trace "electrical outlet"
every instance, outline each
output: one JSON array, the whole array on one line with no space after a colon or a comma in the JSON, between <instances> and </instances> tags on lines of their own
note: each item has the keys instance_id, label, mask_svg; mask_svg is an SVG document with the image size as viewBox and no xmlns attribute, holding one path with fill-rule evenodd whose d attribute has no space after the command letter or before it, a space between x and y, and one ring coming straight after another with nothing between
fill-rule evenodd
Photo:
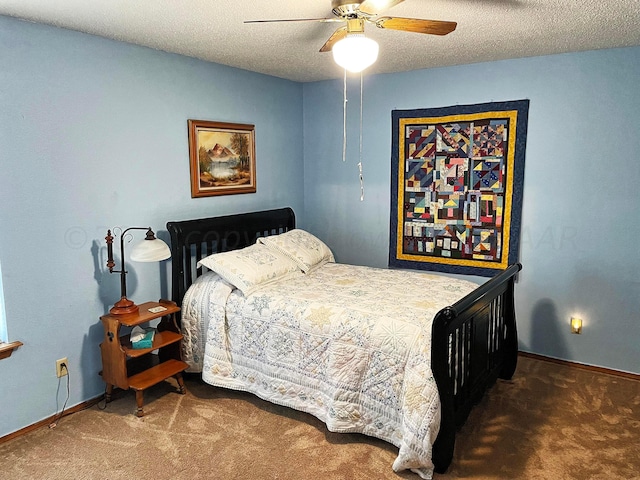
<instances>
[{"instance_id":1,"label":"electrical outlet","mask_svg":"<svg viewBox=\"0 0 640 480\"><path fill-rule=\"evenodd\" d=\"M56 369L57 377L59 378L68 375L68 361L66 357L65 358L59 359L56 362Z\"/></svg>"}]
</instances>

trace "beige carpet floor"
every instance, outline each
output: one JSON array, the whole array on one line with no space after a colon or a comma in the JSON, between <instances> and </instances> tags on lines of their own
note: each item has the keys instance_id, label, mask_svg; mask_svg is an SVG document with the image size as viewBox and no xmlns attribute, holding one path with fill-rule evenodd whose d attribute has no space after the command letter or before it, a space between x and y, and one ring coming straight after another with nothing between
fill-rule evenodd
<instances>
[{"instance_id":1,"label":"beige carpet floor","mask_svg":"<svg viewBox=\"0 0 640 480\"><path fill-rule=\"evenodd\" d=\"M333 434L313 416L267 403L249 394L214 388L192 378L187 380L188 394L181 395L174 392L174 385L167 381L146 392L145 418L134 417L135 401L133 392L121 392L102 411L103 403L63 418L54 429L42 428L0 444L0 478L13 480L32 479L155 479L283 479L334 479L339 480L420 479L410 472L393 473L391 465L397 453L396 448L382 441L356 434ZM607 479L640 479L640 381L598 373L521 356L513 381L498 381L476 408L458 435L453 463L445 475L435 475L434 479Z\"/></svg>"}]
</instances>

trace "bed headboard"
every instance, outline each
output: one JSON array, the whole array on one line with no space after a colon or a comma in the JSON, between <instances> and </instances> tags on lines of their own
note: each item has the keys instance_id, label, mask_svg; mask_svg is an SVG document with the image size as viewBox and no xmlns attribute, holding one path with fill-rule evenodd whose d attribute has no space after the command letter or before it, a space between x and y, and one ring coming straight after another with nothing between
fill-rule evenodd
<instances>
[{"instance_id":1,"label":"bed headboard","mask_svg":"<svg viewBox=\"0 0 640 480\"><path fill-rule=\"evenodd\" d=\"M166 226L171 238L172 270L171 280L172 288L172 300L180 306L185 293L188 288L196 278L202 274L202 268L196 268L197 261L211 254L244 248L255 243L257 238L285 232L295 228L295 215L292 208L285 208L240 214L181 221L169 221Z\"/></svg>"}]
</instances>

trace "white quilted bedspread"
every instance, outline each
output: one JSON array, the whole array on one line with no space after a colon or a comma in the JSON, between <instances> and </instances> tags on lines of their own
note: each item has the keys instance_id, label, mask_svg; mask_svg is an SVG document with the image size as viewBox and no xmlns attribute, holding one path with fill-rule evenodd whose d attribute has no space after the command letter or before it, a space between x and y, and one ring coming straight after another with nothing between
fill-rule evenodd
<instances>
[{"instance_id":1,"label":"white quilted bedspread","mask_svg":"<svg viewBox=\"0 0 640 480\"><path fill-rule=\"evenodd\" d=\"M431 320L440 309L453 303L478 286L474 283L439 275L329 263L312 273L264 287L246 298L214 273L209 272L195 282L185 296L182 315L185 359L191 366L191 371L202 371L203 380L213 385L251 392L266 400L310 413L322 420L333 432L358 432L388 441L399 448L399 454L393 465L395 471L410 469L427 479L432 478L431 450L440 426L440 407L438 391L430 367Z\"/></svg>"}]
</instances>

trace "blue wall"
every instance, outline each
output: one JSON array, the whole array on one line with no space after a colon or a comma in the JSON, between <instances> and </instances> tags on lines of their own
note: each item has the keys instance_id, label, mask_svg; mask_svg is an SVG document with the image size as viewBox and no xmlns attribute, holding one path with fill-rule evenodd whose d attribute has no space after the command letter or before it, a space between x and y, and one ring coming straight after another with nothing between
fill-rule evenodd
<instances>
[{"instance_id":1,"label":"blue wall","mask_svg":"<svg viewBox=\"0 0 640 480\"><path fill-rule=\"evenodd\" d=\"M308 229L322 234L340 262L387 266L390 190L391 111L509 100L530 99L523 208L521 259L524 267L517 288L517 310L521 350L640 374L640 255L638 251L640 199L640 114L640 48L636 47L495 62L368 77L364 79L363 159L365 183L365 201L360 203L357 169L359 137L359 80L349 81L348 162L342 162L342 81L332 81L304 84L305 172L305 218ZM580 316L585 321L582 335L570 334L569 317Z\"/></svg>"},{"instance_id":2,"label":"blue wall","mask_svg":"<svg viewBox=\"0 0 640 480\"><path fill-rule=\"evenodd\" d=\"M0 248L9 339L26 343L13 356L0 362L0 437L54 414L64 402L65 386L55 376L55 360L67 356L71 373L71 406L101 394L104 386L99 376L102 330L98 319L119 295L118 277L105 271L104 235L111 226L152 225L166 241L166 221L292 205L301 225L328 241L340 261L377 266L387 265L389 215L391 110L527 98L531 99L523 207L522 272L518 283L517 310L522 350L640 374L638 275L640 260L637 250L640 170L638 159L640 95L634 82L640 77L640 47L516 60L369 77L365 78L363 156L366 199L361 203L358 176L358 82L350 82L348 159L342 163L342 81L297 83L59 29L0 16ZM187 122L189 118L256 124L258 193L197 199L190 198ZM129 263L129 295L138 302L168 296L167 262L161 265ZM569 335L569 316L581 315L586 322L582 336Z\"/></svg>"},{"instance_id":3,"label":"blue wall","mask_svg":"<svg viewBox=\"0 0 640 480\"><path fill-rule=\"evenodd\" d=\"M102 329L98 319L119 296L119 276L106 272L104 240L107 228L152 225L167 242L166 221L286 206L303 211L302 128L302 85L296 83L74 32L0 17L0 248L9 340L22 340L25 345L0 364L0 437L54 414L62 406L67 392L64 378L59 390L55 369L56 358L68 357L71 382L70 406L101 394L105 387L99 376ZM257 194L191 199L190 191L187 123L187 118L256 124ZM168 296L167 264L128 264L128 294L139 303Z\"/></svg>"}]
</instances>

